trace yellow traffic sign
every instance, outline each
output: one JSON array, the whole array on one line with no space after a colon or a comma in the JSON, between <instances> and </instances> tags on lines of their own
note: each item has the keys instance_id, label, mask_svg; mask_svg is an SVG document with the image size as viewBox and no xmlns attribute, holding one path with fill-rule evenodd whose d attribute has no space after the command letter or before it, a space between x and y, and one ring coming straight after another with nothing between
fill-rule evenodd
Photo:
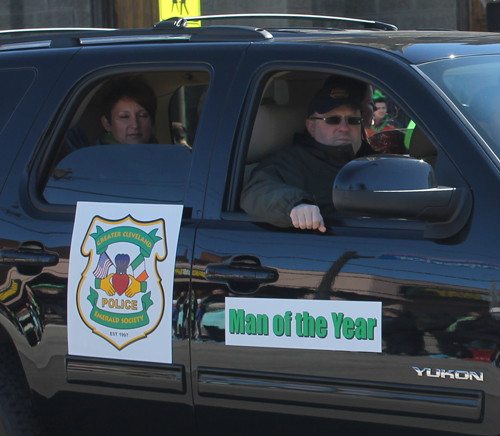
<instances>
[{"instance_id":1,"label":"yellow traffic sign","mask_svg":"<svg viewBox=\"0 0 500 436\"><path fill-rule=\"evenodd\" d=\"M186 17L201 16L201 11L200 0L159 0L159 8L160 20L165 20L174 17ZM201 22L199 21L188 21L188 27L201 27Z\"/></svg>"}]
</instances>

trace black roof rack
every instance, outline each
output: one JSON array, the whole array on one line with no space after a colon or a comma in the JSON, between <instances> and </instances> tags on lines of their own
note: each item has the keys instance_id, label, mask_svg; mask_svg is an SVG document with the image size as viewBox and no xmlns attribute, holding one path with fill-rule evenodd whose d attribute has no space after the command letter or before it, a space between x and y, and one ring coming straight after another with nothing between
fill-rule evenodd
<instances>
[{"instance_id":1,"label":"black roof rack","mask_svg":"<svg viewBox=\"0 0 500 436\"><path fill-rule=\"evenodd\" d=\"M268 41L273 39L273 34L260 26L256 27L239 25L213 25L202 27L188 27L188 22L192 21L242 18L243 19L271 19L275 18L321 20L328 22L337 21L361 25L365 28L387 30L398 30L395 26L375 21L329 16L289 14L230 14L226 15L208 15L182 18L174 17L157 23L153 28L145 29L60 28L26 29L21 29L0 31L0 51L20 50L38 48L59 48L76 47L82 45L89 45L152 42L153 41L161 42L186 41L198 42L221 41ZM291 30L307 30L309 27L280 27L272 30L281 32ZM338 29L327 26L325 30Z\"/></svg>"},{"instance_id":2,"label":"black roof rack","mask_svg":"<svg viewBox=\"0 0 500 436\"><path fill-rule=\"evenodd\" d=\"M173 17L155 24L154 29L159 30L177 28L186 28L189 21L196 21L205 20L258 18L272 19L275 18L319 20L330 21L337 21L361 25L365 28L370 29L374 29L389 30L394 31L399 29L396 26L382 22L358 19L332 16L295 14L272 14L257 13L253 14L235 14L213 15L186 17Z\"/></svg>"},{"instance_id":3,"label":"black roof rack","mask_svg":"<svg viewBox=\"0 0 500 436\"><path fill-rule=\"evenodd\" d=\"M220 41L223 39L242 42L247 41L256 41L273 39L273 35L266 30L252 27L240 26L209 26L199 33L192 35L189 41L196 42L201 42Z\"/></svg>"}]
</instances>

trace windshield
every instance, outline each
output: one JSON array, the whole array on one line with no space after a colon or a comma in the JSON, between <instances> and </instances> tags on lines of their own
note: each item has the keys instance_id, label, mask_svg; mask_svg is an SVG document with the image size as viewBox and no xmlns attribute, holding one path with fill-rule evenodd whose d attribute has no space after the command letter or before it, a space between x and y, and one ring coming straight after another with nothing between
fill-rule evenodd
<instances>
[{"instance_id":1,"label":"windshield","mask_svg":"<svg viewBox=\"0 0 500 436\"><path fill-rule=\"evenodd\" d=\"M448 96L476 129L498 157L500 157L500 55L489 55L458 58L451 58L421 65L417 67L433 80Z\"/></svg>"}]
</instances>

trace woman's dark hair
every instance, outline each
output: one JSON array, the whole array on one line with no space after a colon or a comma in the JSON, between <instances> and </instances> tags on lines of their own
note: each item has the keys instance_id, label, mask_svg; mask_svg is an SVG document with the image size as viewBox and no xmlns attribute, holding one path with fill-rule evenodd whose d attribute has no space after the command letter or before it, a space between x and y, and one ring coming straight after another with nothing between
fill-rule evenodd
<instances>
[{"instance_id":1,"label":"woman's dark hair","mask_svg":"<svg viewBox=\"0 0 500 436\"><path fill-rule=\"evenodd\" d=\"M387 106L387 99L383 97L381 97L374 99L374 101L375 105L377 103L385 103Z\"/></svg>"},{"instance_id":2,"label":"woman's dark hair","mask_svg":"<svg viewBox=\"0 0 500 436\"><path fill-rule=\"evenodd\" d=\"M123 76L115 78L106 81L101 90L102 96L101 105L102 113L111 125L111 112L117 102L123 98L128 98L134 101L143 107L151 117L154 125L157 108L157 98L152 88L145 82L141 76Z\"/></svg>"}]
</instances>

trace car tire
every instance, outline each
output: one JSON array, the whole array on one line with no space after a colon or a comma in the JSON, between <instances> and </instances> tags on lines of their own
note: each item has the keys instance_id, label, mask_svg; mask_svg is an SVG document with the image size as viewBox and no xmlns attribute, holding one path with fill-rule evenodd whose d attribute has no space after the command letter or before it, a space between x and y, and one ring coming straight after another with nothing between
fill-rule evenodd
<instances>
[{"instance_id":1,"label":"car tire","mask_svg":"<svg viewBox=\"0 0 500 436\"><path fill-rule=\"evenodd\" d=\"M0 345L0 436L42 436L44 433L35 412L29 387L23 372L21 363L16 351L12 346Z\"/></svg>"}]
</instances>

